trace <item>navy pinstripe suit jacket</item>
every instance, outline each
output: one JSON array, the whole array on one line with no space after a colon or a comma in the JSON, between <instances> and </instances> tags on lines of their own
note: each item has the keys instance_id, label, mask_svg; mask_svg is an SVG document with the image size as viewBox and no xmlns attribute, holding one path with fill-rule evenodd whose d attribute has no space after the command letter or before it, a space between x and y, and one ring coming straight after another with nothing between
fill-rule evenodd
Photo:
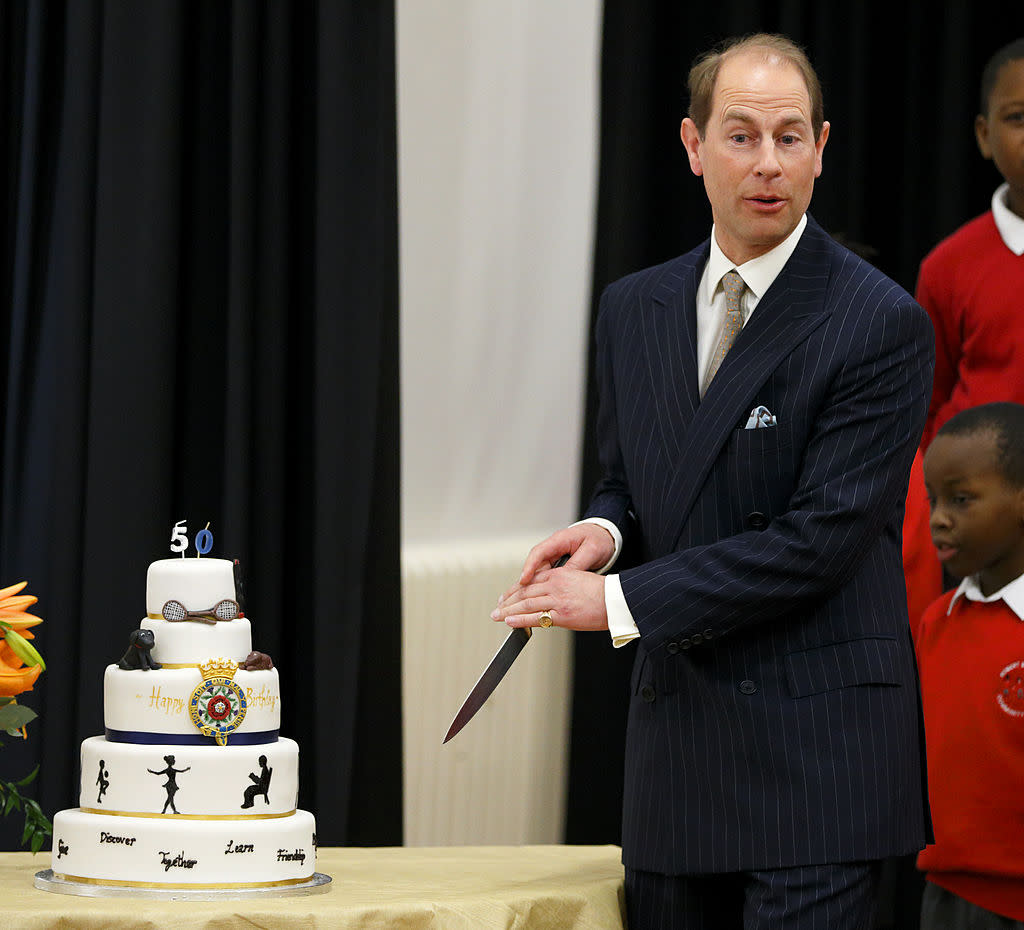
<instances>
[{"instance_id":1,"label":"navy pinstripe suit jacket","mask_svg":"<svg viewBox=\"0 0 1024 930\"><path fill-rule=\"evenodd\" d=\"M587 513L614 521L639 556L619 573L623 591L639 629L626 746L623 859L629 867L671 874L736 871L878 858L918 850L930 833L917 675L908 622L901 557L901 526L908 474L926 414L934 357L932 328L925 313L900 286L835 242L810 217L800 243L737 339L702 401L696 371L695 296L710 245L616 282L604 292L597 328L600 452L604 474ZM778 420L775 427L744 430L751 409L763 403Z\"/></svg>"}]
</instances>

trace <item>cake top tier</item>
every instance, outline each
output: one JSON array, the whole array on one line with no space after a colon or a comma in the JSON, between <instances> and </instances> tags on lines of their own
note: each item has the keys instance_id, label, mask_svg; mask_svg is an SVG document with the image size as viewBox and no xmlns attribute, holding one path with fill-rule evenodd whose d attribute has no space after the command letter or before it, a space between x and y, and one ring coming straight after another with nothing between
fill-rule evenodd
<instances>
[{"instance_id":1,"label":"cake top tier","mask_svg":"<svg viewBox=\"0 0 1024 930\"><path fill-rule=\"evenodd\" d=\"M139 626L152 630L154 637L152 657L158 663L169 665L191 665L217 657L242 662L252 649L249 620L241 617L236 619L186 618L184 612L197 612L211 616L215 607L223 601L237 602L234 563L226 559L189 557L158 560L149 566L147 577L147 616ZM164 619L164 607L171 600L182 606L176 607Z\"/></svg>"},{"instance_id":2,"label":"cake top tier","mask_svg":"<svg viewBox=\"0 0 1024 930\"><path fill-rule=\"evenodd\" d=\"M150 564L147 575L147 612L151 619L161 618L165 603L177 600L187 611L209 611L222 600L236 600L234 564L226 559L192 557L159 560Z\"/></svg>"}]
</instances>

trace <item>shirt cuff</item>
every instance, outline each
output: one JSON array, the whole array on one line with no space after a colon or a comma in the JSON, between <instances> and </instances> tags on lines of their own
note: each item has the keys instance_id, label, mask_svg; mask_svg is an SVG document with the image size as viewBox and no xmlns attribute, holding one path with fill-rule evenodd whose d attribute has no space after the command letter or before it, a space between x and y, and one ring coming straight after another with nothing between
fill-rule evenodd
<instances>
[{"instance_id":1,"label":"shirt cuff","mask_svg":"<svg viewBox=\"0 0 1024 930\"><path fill-rule=\"evenodd\" d=\"M609 630L614 648L619 648L641 636L626 602L618 575L613 573L605 578L604 595Z\"/></svg>"},{"instance_id":2,"label":"shirt cuff","mask_svg":"<svg viewBox=\"0 0 1024 930\"><path fill-rule=\"evenodd\" d=\"M614 565L621 551L623 543L622 535L617 526L612 522L606 519L598 517L583 519L571 525L573 526L590 523L602 527L612 536L614 543L614 550L612 555L605 565L596 571L597 574L603 574Z\"/></svg>"}]
</instances>

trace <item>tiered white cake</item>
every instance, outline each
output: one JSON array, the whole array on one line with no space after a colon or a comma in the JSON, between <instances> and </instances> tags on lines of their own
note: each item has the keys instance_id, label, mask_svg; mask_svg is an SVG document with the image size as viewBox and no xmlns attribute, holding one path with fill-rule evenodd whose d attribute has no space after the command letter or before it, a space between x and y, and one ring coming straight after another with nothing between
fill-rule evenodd
<instances>
[{"instance_id":1,"label":"tiered white cake","mask_svg":"<svg viewBox=\"0 0 1024 930\"><path fill-rule=\"evenodd\" d=\"M162 668L123 668L127 665L146 665L146 634L135 637L143 648L128 647L127 662L107 666L104 682L105 736L88 737L81 746L80 808L58 812L54 817L52 870L56 879L93 884L155 888L262 888L304 883L314 879L316 851L315 822L312 813L296 809L298 789L298 745L279 735L280 695L277 669L241 669L251 651L250 622L244 616L213 620L215 606L228 602L218 613L231 615L235 597L234 565L223 559L185 558L156 561L147 575L147 614L139 629L152 631L151 659Z\"/></svg>"}]
</instances>

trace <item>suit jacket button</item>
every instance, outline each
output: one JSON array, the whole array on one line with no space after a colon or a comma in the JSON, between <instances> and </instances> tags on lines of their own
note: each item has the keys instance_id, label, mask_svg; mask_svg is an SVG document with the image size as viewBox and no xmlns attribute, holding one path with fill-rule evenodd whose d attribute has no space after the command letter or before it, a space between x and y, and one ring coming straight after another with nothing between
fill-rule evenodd
<instances>
[{"instance_id":1,"label":"suit jacket button","mask_svg":"<svg viewBox=\"0 0 1024 930\"><path fill-rule=\"evenodd\" d=\"M699 633L694 633L690 638L693 645L699 645L703 640L703 636Z\"/></svg>"},{"instance_id":2,"label":"suit jacket button","mask_svg":"<svg viewBox=\"0 0 1024 930\"><path fill-rule=\"evenodd\" d=\"M714 634L712 630L708 629L703 632L703 636L704 640L708 640L712 639Z\"/></svg>"},{"instance_id":3,"label":"suit jacket button","mask_svg":"<svg viewBox=\"0 0 1024 930\"><path fill-rule=\"evenodd\" d=\"M683 650L687 650L691 648L691 640L688 638L684 638L679 641L679 647Z\"/></svg>"},{"instance_id":4,"label":"suit jacket button","mask_svg":"<svg viewBox=\"0 0 1024 930\"><path fill-rule=\"evenodd\" d=\"M669 655L674 655L678 653L680 649L678 642L670 641L666 646L666 650Z\"/></svg>"},{"instance_id":5,"label":"suit jacket button","mask_svg":"<svg viewBox=\"0 0 1024 930\"><path fill-rule=\"evenodd\" d=\"M641 688L640 695L643 700L648 703L651 703L655 701L656 693L654 688L650 685L646 685Z\"/></svg>"},{"instance_id":6,"label":"suit jacket button","mask_svg":"<svg viewBox=\"0 0 1024 930\"><path fill-rule=\"evenodd\" d=\"M757 692L758 689L756 684L750 680L743 680L739 685L740 692L747 695L751 695Z\"/></svg>"},{"instance_id":7,"label":"suit jacket button","mask_svg":"<svg viewBox=\"0 0 1024 930\"><path fill-rule=\"evenodd\" d=\"M768 525L768 519L766 515L759 511L755 511L747 515L747 524L749 528L756 530L764 530Z\"/></svg>"}]
</instances>

